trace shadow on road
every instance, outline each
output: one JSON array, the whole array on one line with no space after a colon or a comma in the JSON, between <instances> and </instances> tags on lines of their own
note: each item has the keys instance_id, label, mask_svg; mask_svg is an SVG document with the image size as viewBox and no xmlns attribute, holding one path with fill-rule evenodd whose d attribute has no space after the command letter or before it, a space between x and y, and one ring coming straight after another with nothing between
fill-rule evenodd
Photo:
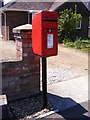
<instances>
[{"instance_id":1,"label":"shadow on road","mask_svg":"<svg viewBox=\"0 0 90 120\"><path fill-rule=\"evenodd\" d=\"M89 115L88 111L89 113L88 108L88 103L86 103L88 102L84 103L84 107L81 105L83 104L79 104L72 99L68 97L69 98L63 97L62 97L52 94L48 93L47 98L48 96L48 100L55 108L59 109L59 110L58 114L63 117L63 118L68 120L69 119L78 119L76 120L80 119L84 120L83 119L87 120L85 119L90 119L90 116L87 115ZM57 113L55 116L53 115L54 118L57 118ZM48 117L51 118L52 118L52 116Z\"/></svg>"}]
</instances>

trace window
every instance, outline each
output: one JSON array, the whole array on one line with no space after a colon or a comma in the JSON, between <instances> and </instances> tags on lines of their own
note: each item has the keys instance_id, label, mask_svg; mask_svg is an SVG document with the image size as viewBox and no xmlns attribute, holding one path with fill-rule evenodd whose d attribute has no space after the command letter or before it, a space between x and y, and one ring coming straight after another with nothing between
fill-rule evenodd
<instances>
[{"instance_id":1,"label":"window","mask_svg":"<svg viewBox=\"0 0 90 120\"><path fill-rule=\"evenodd\" d=\"M32 20L33 18L33 17L35 13L32 13Z\"/></svg>"},{"instance_id":2,"label":"window","mask_svg":"<svg viewBox=\"0 0 90 120\"><path fill-rule=\"evenodd\" d=\"M32 20L35 13L28 13L28 24L32 24Z\"/></svg>"},{"instance_id":3,"label":"window","mask_svg":"<svg viewBox=\"0 0 90 120\"><path fill-rule=\"evenodd\" d=\"M32 22L32 13L28 13L28 24L31 24Z\"/></svg>"},{"instance_id":4,"label":"window","mask_svg":"<svg viewBox=\"0 0 90 120\"><path fill-rule=\"evenodd\" d=\"M81 29L81 20L79 21L77 21L76 29Z\"/></svg>"},{"instance_id":5,"label":"window","mask_svg":"<svg viewBox=\"0 0 90 120\"><path fill-rule=\"evenodd\" d=\"M90 16L89 18L89 29L90 27Z\"/></svg>"}]
</instances>

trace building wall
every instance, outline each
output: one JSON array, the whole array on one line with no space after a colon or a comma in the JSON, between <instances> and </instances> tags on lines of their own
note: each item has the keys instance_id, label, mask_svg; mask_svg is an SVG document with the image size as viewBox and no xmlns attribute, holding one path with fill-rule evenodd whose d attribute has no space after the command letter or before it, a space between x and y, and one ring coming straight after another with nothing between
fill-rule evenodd
<instances>
[{"instance_id":1,"label":"building wall","mask_svg":"<svg viewBox=\"0 0 90 120\"><path fill-rule=\"evenodd\" d=\"M10 39L14 39L12 31L12 29L16 27L21 25L29 23L28 22L28 13L26 12L17 12L13 11L9 11L7 12L6 13L7 25L9 28L9 37ZM4 14L3 16L3 27L4 25Z\"/></svg>"},{"instance_id":2,"label":"building wall","mask_svg":"<svg viewBox=\"0 0 90 120\"><path fill-rule=\"evenodd\" d=\"M5 26L2 26L2 36L3 34L2 39L5 40ZM7 40L9 40L9 26L7 26L6 29L7 33L6 34L7 36Z\"/></svg>"},{"instance_id":3,"label":"building wall","mask_svg":"<svg viewBox=\"0 0 90 120\"><path fill-rule=\"evenodd\" d=\"M89 17L89 26L88 30L89 28L88 32L88 36L90 39L90 15Z\"/></svg>"},{"instance_id":4,"label":"building wall","mask_svg":"<svg viewBox=\"0 0 90 120\"><path fill-rule=\"evenodd\" d=\"M82 20L81 29L79 30L77 30L77 36L79 37L88 38L88 29L89 23L88 25L89 21L88 17L84 17L83 15Z\"/></svg>"},{"instance_id":5,"label":"building wall","mask_svg":"<svg viewBox=\"0 0 90 120\"><path fill-rule=\"evenodd\" d=\"M6 95L8 99L8 101L11 101L23 98L32 96L33 95L39 94L40 92L40 57L33 54L32 49L32 36L30 31L26 31L22 32L22 38L23 36L22 43L22 45L20 40L20 42L17 46L16 49L17 47L18 56L21 51L19 51L19 47L21 50L21 44L22 46L22 60L11 62L3 62L2 65L2 94L6 94ZM21 58L21 55L20 56Z\"/></svg>"}]
</instances>

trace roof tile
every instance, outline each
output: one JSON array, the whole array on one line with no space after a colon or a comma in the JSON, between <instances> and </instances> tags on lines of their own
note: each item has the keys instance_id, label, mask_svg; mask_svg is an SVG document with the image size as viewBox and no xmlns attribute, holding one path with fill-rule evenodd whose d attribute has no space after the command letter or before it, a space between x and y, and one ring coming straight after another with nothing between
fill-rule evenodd
<instances>
[{"instance_id":1,"label":"roof tile","mask_svg":"<svg viewBox=\"0 0 90 120\"><path fill-rule=\"evenodd\" d=\"M12 2L3 7L4 10L5 8L8 9L17 9L30 10L50 10L48 9L52 6L53 2Z\"/></svg>"}]
</instances>

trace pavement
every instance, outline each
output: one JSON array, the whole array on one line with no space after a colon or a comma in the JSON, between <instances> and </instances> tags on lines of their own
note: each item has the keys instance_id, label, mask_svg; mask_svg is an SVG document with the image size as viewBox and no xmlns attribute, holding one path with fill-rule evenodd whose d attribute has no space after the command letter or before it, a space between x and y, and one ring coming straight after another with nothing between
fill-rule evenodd
<instances>
[{"instance_id":1,"label":"pavement","mask_svg":"<svg viewBox=\"0 0 90 120\"><path fill-rule=\"evenodd\" d=\"M86 102L81 103L67 109L62 111L63 110L59 110L59 112L51 115L44 118L46 120L51 120L49 119L54 120L90 120L90 101L86 101Z\"/></svg>"},{"instance_id":2,"label":"pavement","mask_svg":"<svg viewBox=\"0 0 90 120\"><path fill-rule=\"evenodd\" d=\"M62 118L64 119L73 118L90 119L89 116L90 118L90 103L89 105L90 101L89 97L90 91L88 85L89 81L88 77L89 79L90 76L85 76L81 77L73 79L66 81L56 83L49 85L48 86L48 96L47 94L48 100L53 106L59 110L59 112L52 115L46 117L47 119L50 118Z\"/></svg>"}]
</instances>

